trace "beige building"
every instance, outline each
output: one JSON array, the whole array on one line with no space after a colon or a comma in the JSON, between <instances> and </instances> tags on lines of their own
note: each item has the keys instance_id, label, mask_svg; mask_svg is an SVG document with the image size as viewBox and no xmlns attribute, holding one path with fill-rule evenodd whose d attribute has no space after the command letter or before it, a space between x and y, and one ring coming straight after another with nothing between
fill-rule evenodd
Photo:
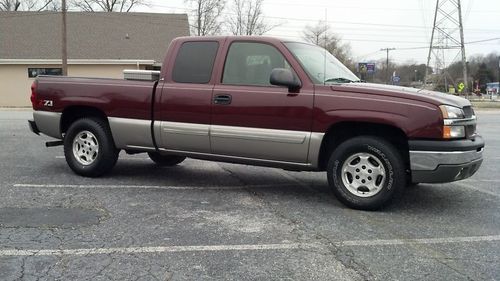
<instances>
[{"instance_id":1,"label":"beige building","mask_svg":"<svg viewBox=\"0 0 500 281\"><path fill-rule=\"evenodd\" d=\"M123 78L123 69L158 69L161 64L169 43L175 37L189 35L189 29L187 15L183 14L121 13L103 13L69 12L67 17L68 51L68 76L90 77ZM54 12L0 12L0 107L7 107L30 106L30 87L37 75L61 75L61 14Z\"/></svg>"}]
</instances>

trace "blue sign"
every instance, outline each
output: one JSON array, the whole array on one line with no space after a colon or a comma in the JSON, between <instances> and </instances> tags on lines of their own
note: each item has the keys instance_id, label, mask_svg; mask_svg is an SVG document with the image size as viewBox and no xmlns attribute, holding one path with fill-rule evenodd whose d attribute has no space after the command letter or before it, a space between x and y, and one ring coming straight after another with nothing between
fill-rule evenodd
<instances>
[{"instance_id":1,"label":"blue sign","mask_svg":"<svg viewBox=\"0 0 500 281\"><path fill-rule=\"evenodd\" d=\"M393 84L395 85L399 85L399 83L401 79L401 77L399 76L393 76L392 79Z\"/></svg>"},{"instance_id":2,"label":"blue sign","mask_svg":"<svg viewBox=\"0 0 500 281\"><path fill-rule=\"evenodd\" d=\"M373 74L375 71L375 63L358 63L358 72L360 73L364 73Z\"/></svg>"}]
</instances>

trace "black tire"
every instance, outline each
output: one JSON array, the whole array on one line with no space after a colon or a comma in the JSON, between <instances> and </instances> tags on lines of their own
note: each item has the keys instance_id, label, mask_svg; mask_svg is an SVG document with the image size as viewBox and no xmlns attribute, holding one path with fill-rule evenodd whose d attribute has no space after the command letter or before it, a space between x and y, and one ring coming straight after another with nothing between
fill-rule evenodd
<instances>
[{"instance_id":1,"label":"black tire","mask_svg":"<svg viewBox=\"0 0 500 281\"><path fill-rule=\"evenodd\" d=\"M88 177L98 177L110 171L115 165L118 158L119 150L115 147L111 132L107 124L102 120L98 118L83 118L75 121L69 127L64 138L64 150L66 161L71 169L77 174Z\"/></svg>"},{"instance_id":2,"label":"black tire","mask_svg":"<svg viewBox=\"0 0 500 281\"><path fill-rule=\"evenodd\" d=\"M379 209L389 203L406 185L405 170L404 162L399 152L393 145L381 138L372 136L360 136L347 140L339 145L333 152L330 157L327 168L328 182L338 200L347 206L355 209L366 210L374 210Z\"/></svg>"},{"instance_id":3,"label":"black tire","mask_svg":"<svg viewBox=\"0 0 500 281\"><path fill-rule=\"evenodd\" d=\"M187 158L183 156L173 155L163 155L159 153L155 152L148 152L148 154L151 160L156 164L160 166L174 166L182 162Z\"/></svg>"}]
</instances>

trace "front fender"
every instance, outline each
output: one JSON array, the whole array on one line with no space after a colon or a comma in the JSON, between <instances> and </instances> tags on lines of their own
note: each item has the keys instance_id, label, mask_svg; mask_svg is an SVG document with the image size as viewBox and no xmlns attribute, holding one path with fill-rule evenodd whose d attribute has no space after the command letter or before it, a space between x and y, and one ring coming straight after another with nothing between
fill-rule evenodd
<instances>
[{"instance_id":1,"label":"front fender","mask_svg":"<svg viewBox=\"0 0 500 281\"><path fill-rule=\"evenodd\" d=\"M398 128L406 134L408 138L429 138L436 139L442 137L442 118L438 107L424 102L406 99L357 93L350 93L338 92L340 93L319 94L315 95L315 105L314 114L313 131L318 132L325 132L333 125L343 122L353 122L372 123L392 126Z\"/></svg>"}]
</instances>

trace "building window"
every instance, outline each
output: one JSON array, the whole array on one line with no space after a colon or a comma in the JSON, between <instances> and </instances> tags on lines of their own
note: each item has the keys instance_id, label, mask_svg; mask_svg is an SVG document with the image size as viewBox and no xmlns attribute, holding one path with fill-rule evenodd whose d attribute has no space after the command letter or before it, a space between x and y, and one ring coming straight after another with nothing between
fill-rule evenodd
<instances>
[{"instance_id":1,"label":"building window","mask_svg":"<svg viewBox=\"0 0 500 281\"><path fill-rule=\"evenodd\" d=\"M187 42L183 43L179 50L174 64L172 76L173 81L180 83L197 83L201 84L209 82L212 74L212 70L218 48L218 42L206 41L201 42Z\"/></svg>"},{"instance_id":2,"label":"building window","mask_svg":"<svg viewBox=\"0 0 500 281\"><path fill-rule=\"evenodd\" d=\"M28 68L28 77L30 78L34 78L40 75L53 75L62 76L62 68Z\"/></svg>"},{"instance_id":3,"label":"building window","mask_svg":"<svg viewBox=\"0 0 500 281\"><path fill-rule=\"evenodd\" d=\"M145 70L156 71L161 71L161 66L157 65L146 65L145 68Z\"/></svg>"}]
</instances>

